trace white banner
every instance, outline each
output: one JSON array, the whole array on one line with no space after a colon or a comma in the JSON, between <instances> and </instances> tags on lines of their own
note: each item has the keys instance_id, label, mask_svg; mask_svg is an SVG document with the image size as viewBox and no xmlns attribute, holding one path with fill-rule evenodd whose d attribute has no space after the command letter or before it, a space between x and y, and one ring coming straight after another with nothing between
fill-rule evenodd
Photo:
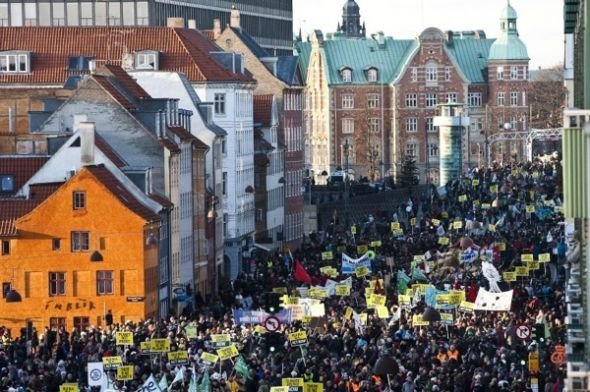
<instances>
[{"instance_id":1,"label":"white banner","mask_svg":"<svg viewBox=\"0 0 590 392\"><path fill-rule=\"evenodd\" d=\"M480 288L478 292L477 298L475 302L475 310L486 311L510 311L513 294L513 290L508 291L504 292L495 293L489 292L483 288Z\"/></svg>"},{"instance_id":2,"label":"white banner","mask_svg":"<svg viewBox=\"0 0 590 392\"><path fill-rule=\"evenodd\" d=\"M104 368L102 362L89 362L87 370L88 372L88 386L102 386L104 382L103 377L105 377Z\"/></svg>"},{"instance_id":3,"label":"white banner","mask_svg":"<svg viewBox=\"0 0 590 392\"><path fill-rule=\"evenodd\" d=\"M357 268L363 267L367 267L371 272L371 261L366 254L359 258L355 259L343 253L342 256L341 274L353 274Z\"/></svg>"},{"instance_id":4,"label":"white banner","mask_svg":"<svg viewBox=\"0 0 590 392\"><path fill-rule=\"evenodd\" d=\"M135 392L161 392L161 389L160 389L156 380L153 375L150 375L150 376L142 386Z\"/></svg>"}]
</instances>

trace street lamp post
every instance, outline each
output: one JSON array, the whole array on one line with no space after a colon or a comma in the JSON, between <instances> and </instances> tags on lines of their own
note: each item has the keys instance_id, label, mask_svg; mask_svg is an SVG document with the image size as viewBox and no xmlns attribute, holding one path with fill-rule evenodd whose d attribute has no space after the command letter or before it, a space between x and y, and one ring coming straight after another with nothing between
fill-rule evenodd
<instances>
[{"instance_id":1,"label":"street lamp post","mask_svg":"<svg viewBox=\"0 0 590 392\"><path fill-rule=\"evenodd\" d=\"M344 180L344 198L345 228L348 229L349 222L348 221L348 200L349 196L348 191L349 167L349 153L350 145L346 137L344 145L342 145L345 158L345 172L346 174Z\"/></svg>"}]
</instances>

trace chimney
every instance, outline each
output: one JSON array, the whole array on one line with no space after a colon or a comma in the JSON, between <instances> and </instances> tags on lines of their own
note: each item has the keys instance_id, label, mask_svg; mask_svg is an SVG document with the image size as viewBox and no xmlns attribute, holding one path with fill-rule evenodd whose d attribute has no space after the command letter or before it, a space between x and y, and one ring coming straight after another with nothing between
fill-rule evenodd
<instances>
[{"instance_id":1,"label":"chimney","mask_svg":"<svg viewBox=\"0 0 590 392\"><path fill-rule=\"evenodd\" d=\"M213 22L213 27L214 39L217 39L221 34L221 23L220 19L214 19Z\"/></svg>"},{"instance_id":2,"label":"chimney","mask_svg":"<svg viewBox=\"0 0 590 392\"><path fill-rule=\"evenodd\" d=\"M189 29L193 29L196 30L197 28L196 24L196 20L192 19L189 19L188 22L188 27Z\"/></svg>"},{"instance_id":3,"label":"chimney","mask_svg":"<svg viewBox=\"0 0 590 392\"><path fill-rule=\"evenodd\" d=\"M230 25L232 28L236 28L240 29L241 28L240 23L240 13L238 9L233 4L231 11L230 21Z\"/></svg>"},{"instance_id":4,"label":"chimney","mask_svg":"<svg viewBox=\"0 0 590 392\"><path fill-rule=\"evenodd\" d=\"M184 18L180 17L170 17L168 18L167 19L167 27L172 28L184 28Z\"/></svg>"},{"instance_id":5,"label":"chimney","mask_svg":"<svg viewBox=\"0 0 590 392\"><path fill-rule=\"evenodd\" d=\"M88 121L88 116L85 114L75 114L73 117L73 133L78 132L81 123L89 122Z\"/></svg>"},{"instance_id":6,"label":"chimney","mask_svg":"<svg viewBox=\"0 0 590 392\"><path fill-rule=\"evenodd\" d=\"M91 122L81 122L78 129L79 129L81 152L81 163L83 166L94 165L95 128L95 124Z\"/></svg>"}]
</instances>

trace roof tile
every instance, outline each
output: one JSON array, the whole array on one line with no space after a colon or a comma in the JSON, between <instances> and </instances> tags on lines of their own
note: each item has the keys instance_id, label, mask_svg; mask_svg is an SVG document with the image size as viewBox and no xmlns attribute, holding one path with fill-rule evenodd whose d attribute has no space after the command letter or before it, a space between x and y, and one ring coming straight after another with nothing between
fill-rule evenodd
<instances>
[{"instance_id":1,"label":"roof tile","mask_svg":"<svg viewBox=\"0 0 590 392\"><path fill-rule=\"evenodd\" d=\"M9 192L12 194L16 193L40 168L48 161L49 157L43 156L0 156L0 175L10 175L14 176L14 181L13 192Z\"/></svg>"},{"instance_id":2,"label":"roof tile","mask_svg":"<svg viewBox=\"0 0 590 392\"><path fill-rule=\"evenodd\" d=\"M270 127L272 119L272 111L273 95L255 95L253 99L253 107L254 123L260 124L264 127Z\"/></svg>"}]
</instances>

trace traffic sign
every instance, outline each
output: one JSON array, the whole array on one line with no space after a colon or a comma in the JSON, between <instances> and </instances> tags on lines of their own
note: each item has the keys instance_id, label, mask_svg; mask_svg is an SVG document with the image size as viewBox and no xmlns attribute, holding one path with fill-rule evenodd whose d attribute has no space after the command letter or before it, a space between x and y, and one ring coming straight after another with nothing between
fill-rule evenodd
<instances>
[{"instance_id":1,"label":"traffic sign","mask_svg":"<svg viewBox=\"0 0 590 392\"><path fill-rule=\"evenodd\" d=\"M531 334L531 331L529 327L525 325L519 325L516 329L516 336L521 339L524 340L529 338Z\"/></svg>"},{"instance_id":2,"label":"traffic sign","mask_svg":"<svg viewBox=\"0 0 590 392\"><path fill-rule=\"evenodd\" d=\"M281 325L280 321L277 317L271 316L264 321L264 325L267 331L270 332L274 332L278 331Z\"/></svg>"}]
</instances>

